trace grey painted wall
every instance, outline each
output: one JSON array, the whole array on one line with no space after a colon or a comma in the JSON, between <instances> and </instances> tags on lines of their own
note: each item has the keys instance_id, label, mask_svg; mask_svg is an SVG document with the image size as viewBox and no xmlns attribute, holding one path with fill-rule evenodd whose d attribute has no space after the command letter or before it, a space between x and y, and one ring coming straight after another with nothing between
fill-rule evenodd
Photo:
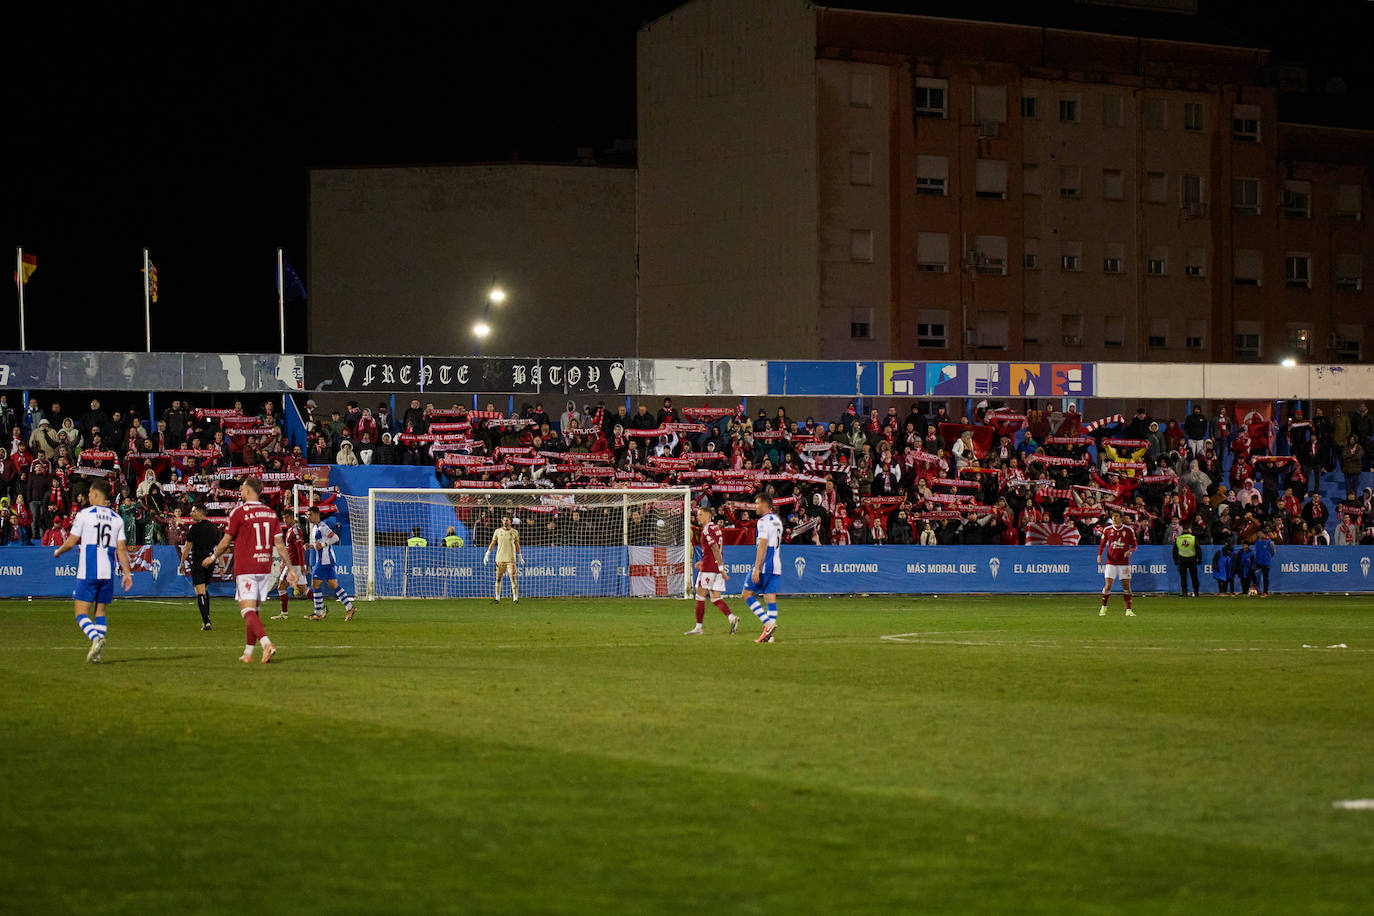
<instances>
[{"instance_id":1,"label":"grey painted wall","mask_svg":"<svg viewBox=\"0 0 1374 916\"><path fill-rule=\"evenodd\" d=\"M472 353L471 325L480 316L491 281L499 282L509 298L490 318L494 333L482 343L482 355L631 356L635 340L635 174L633 169L512 163L462 166L315 170L310 175L309 349L316 353Z\"/></svg>"}]
</instances>

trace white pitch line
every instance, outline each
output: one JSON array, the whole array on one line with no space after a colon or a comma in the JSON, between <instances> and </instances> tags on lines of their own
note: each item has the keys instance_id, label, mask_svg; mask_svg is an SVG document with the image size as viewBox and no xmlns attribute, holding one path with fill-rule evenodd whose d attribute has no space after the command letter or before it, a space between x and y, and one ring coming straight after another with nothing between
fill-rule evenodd
<instances>
[{"instance_id":1,"label":"white pitch line","mask_svg":"<svg viewBox=\"0 0 1374 916\"><path fill-rule=\"evenodd\" d=\"M1107 651L1169 651L1188 652L1193 651L1218 652L1312 652L1316 647L1293 648L1289 647L1199 647L1195 649L1185 646L1136 645L1123 643L1106 643L1074 645L1033 641L989 641L932 639L923 637L937 634L903 633L879 636L880 640L905 644L940 645L978 647L1017 647L1059 649L1076 648ZM1374 649L1364 648L1347 649L1339 651L1352 652L1374 652Z\"/></svg>"},{"instance_id":2,"label":"white pitch line","mask_svg":"<svg viewBox=\"0 0 1374 916\"><path fill-rule=\"evenodd\" d=\"M355 645L293 644L288 647L276 644L279 650L284 648L313 650L336 649L377 649L422 650L457 649L463 647L448 645ZM225 651L225 646L220 645L212 646L203 645L191 646L132 646L114 645L109 647L123 652L150 651L197 651L218 652ZM65 645L63 646L0 646L0 651L57 651L70 650L87 651L88 645Z\"/></svg>"},{"instance_id":3,"label":"white pitch line","mask_svg":"<svg viewBox=\"0 0 1374 916\"><path fill-rule=\"evenodd\" d=\"M1339 800L1332 803L1333 808L1344 810L1374 810L1374 799L1352 799L1350 800Z\"/></svg>"}]
</instances>

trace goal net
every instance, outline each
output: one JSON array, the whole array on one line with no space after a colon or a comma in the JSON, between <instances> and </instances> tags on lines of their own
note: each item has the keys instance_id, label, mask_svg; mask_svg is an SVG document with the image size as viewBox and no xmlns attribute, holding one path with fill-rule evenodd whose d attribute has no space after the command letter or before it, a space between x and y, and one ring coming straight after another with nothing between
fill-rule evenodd
<instances>
[{"instance_id":1,"label":"goal net","mask_svg":"<svg viewBox=\"0 0 1374 916\"><path fill-rule=\"evenodd\" d=\"M491 598L497 561L495 548L483 562L496 530L508 516L519 536L521 558L514 566L521 597L687 597L691 589L691 521L689 488L657 489L498 490L488 489L371 489L367 498L347 498L357 598ZM508 580L502 584L503 597L511 594Z\"/></svg>"}]
</instances>

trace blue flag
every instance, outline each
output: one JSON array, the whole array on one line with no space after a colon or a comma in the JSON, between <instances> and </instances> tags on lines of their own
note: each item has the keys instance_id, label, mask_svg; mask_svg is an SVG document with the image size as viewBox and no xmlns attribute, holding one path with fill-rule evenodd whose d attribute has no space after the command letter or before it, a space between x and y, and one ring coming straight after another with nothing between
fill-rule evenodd
<instances>
[{"instance_id":1,"label":"blue flag","mask_svg":"<svg viewBox=\"0 0 1374 916\"><path fill-rule=\"evenodd\" d=\"M281 282L285 289L278 288L285 301L305 301L307 297L305 288L298 274L289 263L283 260L282 265L282 275Z\"/></svg>"}]
</instances>

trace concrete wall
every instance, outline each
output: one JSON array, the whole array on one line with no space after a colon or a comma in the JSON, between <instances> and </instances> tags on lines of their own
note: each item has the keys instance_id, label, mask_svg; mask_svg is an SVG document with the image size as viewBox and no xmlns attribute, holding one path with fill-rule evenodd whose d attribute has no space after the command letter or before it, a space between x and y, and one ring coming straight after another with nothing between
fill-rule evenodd
<instances>
[{"instance_id":1,"label":"concrete wall","mask_svg":"<svg viewBox=\"0 0 1374 916\"><path fill-rule=\"evenodd\" d=\"M815 12L802 0L695 0L644 27L638 35L640 350L643 356L686 356L709 352L719 356L798 357L817 354L817 270Z\"/></svg>"},{"instance_id":2,"label":"concrete wall","mask_svg":"<svg viewBox=\"0 0 1374 916\"><path fill-rule=\"evenodd\" d=\"M317 353L469 353L475 344L471 331L493 279L507 292L507 302L490 322L495 332L481 346L485 355L627 356L634 350L634 172L631 168L515 164L313 171L310 182L310 349Z\"/></svg>"}]
</instances>

